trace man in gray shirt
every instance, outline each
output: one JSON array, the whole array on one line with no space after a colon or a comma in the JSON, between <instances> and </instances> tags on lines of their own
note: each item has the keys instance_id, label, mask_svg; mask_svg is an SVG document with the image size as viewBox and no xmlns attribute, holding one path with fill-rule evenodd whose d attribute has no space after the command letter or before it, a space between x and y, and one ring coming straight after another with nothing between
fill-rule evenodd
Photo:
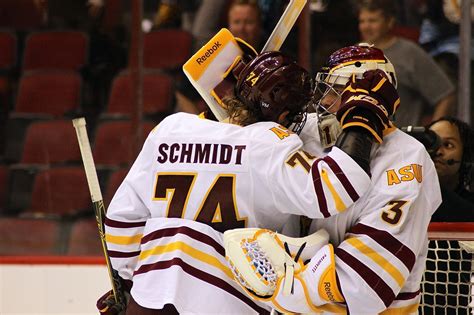
<instances>
[{"instance_id":1,"label":"man in gray shirt","mask_svg":"<svg viewBox=\"0 0 474 315\"><path fill-rule=\"evenodd\" d=\"M455 88L448 77L430 56L417 44L411 41L400 38L392 34L395 23L396 1L392 0L361 0L358 5L359 29L363 41L372 44L383 50L385 54L394 65L398 80L397 88L401 99L401 105L396 114L395 120L396 126L418 125L428 123L430 121L422 121L423 117L432 114L431 121L446 115L453 115L455 111Z\"/></svg>"}]
</instances>

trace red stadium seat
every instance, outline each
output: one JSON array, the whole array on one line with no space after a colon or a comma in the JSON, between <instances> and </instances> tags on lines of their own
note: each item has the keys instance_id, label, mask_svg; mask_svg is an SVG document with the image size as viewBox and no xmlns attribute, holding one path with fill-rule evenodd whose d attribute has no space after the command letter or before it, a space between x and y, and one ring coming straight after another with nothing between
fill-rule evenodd
<instances>
[{"instance_id":1,"label":"red stadium seat","mask_svg":"<svg viewBox=\"0 0 474 315\"><path fill-rule=\"evenodd\" d=\"M171 106L173 97L172 80L168 75L156 72L146 72L143 76L143 113L146 115L165 114L169 114L172 110ZM107 114L117 114L128 115L132 114L133 108L133 98L132 93L133 87L129 72L125 72L117 76L113 81L107 109Z\"/></svg>"},{"instance_id":2,"label":"red stadium seat","mask_svg":"<svg viewBox=\"0 0 474 315\"><path fill-rule=\"evenodd\" d=\"M61 228L60 223L54 220L40 219L32 219L10 218L4 217L0 219L0 255L54 255L59 254L61 250L60 241L60 234Z\"/></svg>"},{"instance_id":3,"label":"red stadium seat","mask_svg":"<svg viewBox=\"0 0 474 315\"><path fill-rule=\"evenodd\" d=\"M110 176L108 180L107 186L105 191L104 200L105 205L108 207L109 204L118 188L126 176L129 170L130 169L123 168L113 172Z\"/></svg>"},{"instance_id":4,"label":"red stadium seat","mask_svg":"<svg viewBox=\"0 0 474 315\"><path fill-rule=\"evenodd\" d=\"M0 69L11 69L16 64L17 58L17 40L16 36L13 32L5 31L0 31L0 51L2 52L0 55Z\"/></svg>"},{"instance_id":5,"label":"red stadium seat","mask_svg":"<svg viewBox=\"0 0 474 315\"><path fill-rule=\"evenodd\" d=\"M114 166L127 165L132 162L137 157L133 151L132 123L129 121L108 121L102 123L97 127L93 150L94 159L96 164L99 165ZM153 129L155 125L149 122L143 122L142 128L142 137L144 142L149 132Z\"/></svg>"},{"instance_id":6,"label":"red stadium seat","mask_svg":"<svg viewBox=\"0 0 474 315\"><path fill-rule=\"evenodd\" d=\"M68 255L81 256L89 255L98 256L103 256L103 252L98 229L97 223L95 219L83 219L74 222L71 231L67 253Z\"/></svg>"},{"instance_id":7,"label":"red stadium seat","mask_svg":"<svg viewBox=\"0 0 474 315\"><path fill-rule=\"evenodd\" d=\"M50 69L73 70L78 70L86 65L88 57L88 49L89 41L88 37L85 33L78 31L47 31L43 32L34 32L29 35L26 40L22 66L24 70Z\"/></svg>"},{"instance_id":8,"label":"red stadium seat","mask_svg":"<svg viewBox=\"0 0 474 315\"><path fill-rule=\"evenodd\" d=\"M417 27L402 26L398 25L392 31L393 34L400 37L410 40L416 43L418 43L420 33L420 29Z\"/></svg>"},{"instance_id":9,"label":"red stadium seat","mask_svg":"<svg viewBox=\"0 0 474 315\"><path fill-rule=\"evenodd\" d=\"M26 216L33 215L58 217L65 216L72 216L87 213L92 213L90 196L87 182L84 170L82 166L76 167L61 167L42 170L35 176L31 198L31 207L23 212Z\"/></svg>"},{"instance_id":10,"label":"red stadium seat","mask_svg":"<svg viewBox=\"0 0 474 315\"><path fill-rule=\"evenodd\" d=\"M184 30L178 29L162 29L144 34L144 40L143 63L145 68L174 69L179 68L191 57L192 41L192 35Z\"/></svg>"},{"instance_id":11,"label":"red stadium seat","mask_svg":"<svg viewBox=\"0 0 474 315\"><path fill-rule=\"evenodd\" d=\"M36 72L31 72L24 74L20 80L18 93L14 112L19 113L49 114L55 117L61 117L68 113L80 109L81 99L81 78L77 73L70 71L41 71Z\"/></svg>"},{"instance_id":12,"label":"red stadium seat","mask_svg":"<svg viewBox=\"0 0 474 315\"><path fill-rule=\"evenodd\" d=\"M29 164L49 164L71 162L79 162L81 159L80 150L77 143L75 130L70 120L53 120L51 121L46 121L34 122L29 125L26 135L23 148L23 152L20 163Z\"/></svg>"},{"instance_id":13,"label":"red stadium seat","mask_svg":"<svg viewBox=\"0 0 474 315\"><path fill-rule=\"evenodd\" d=\"M17 62L17 38L15 33L8 31L0 31L0 124L4 124L2 114L6 112L12 108L12 101L13 89L16 79L15 70ZM3 136L2 126L0 126L0 136ZM0 139L0 150L3 143Z\"/></svg>"},{"instance_id":14,"label":"red stadium seat","mask_svg":"<svg viewBox=\"0 0 474 315\"><path fill-rule=\"evenodd\" d=\"M6 207L6 198L8 191L8 167L5 165L0 165L0 213L4 211Z\"/></svg>"},{"instance_id":15,"label":"red stadium seat","mask_svg":"<svg viewBox=\"0 0 474 315\"><path fill-rule=\"evenodd\" d=\"M37 7L35 0L0 0L0 28L8 28L18 30L22 30L37 29L41 27L43 23L43 18L42 13Z\"/></svg>"}]
</instances>

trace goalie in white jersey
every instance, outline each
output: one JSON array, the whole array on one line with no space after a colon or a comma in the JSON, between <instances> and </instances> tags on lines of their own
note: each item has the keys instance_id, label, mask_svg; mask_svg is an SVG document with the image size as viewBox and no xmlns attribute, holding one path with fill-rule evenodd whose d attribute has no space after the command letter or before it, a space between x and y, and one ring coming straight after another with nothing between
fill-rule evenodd
<instances>
[{"instance_id":1,"label":"goalie in white jersey","mask_svg":"<svg viewBox=\"0 0 474 315\"><path fill-rule=\"evenodd\" d=\"M305 144L305 149L312 154L319 154L340 140L340 130L356 125L363 126L377 137L379 143L373 147L370 163L371 181L369 189L343 212L325 219L314 219L310 228L310 233L324 228L328 232L331 245L325 246L309 260L300 259L294 263L291 255L275 260L275 253L280 250L268 241L268 235L278 238L275 234L259 231L252 237L247 230L230 231L225 233L226 251L241 277L240 282L252 298L265 302L281 312L311 313L316 312L363 314L417 314L420 297L420 283L424 269L428 247L427 230L431 217L441 202L440 190L437 175L432 160L421 143L398 129L377 110L392 112L398 105L399 99L394 104L389 82L397 84L394 69L381 50L365 44L341 48L330 56L327 67L316 76L319 98L316 108L317 114L312 114L300 135ZM266 259L273 263L267 272L255 273L255 268L247 269L246 262L238 260L249 253L248 249L241 251L242 244L255 250L252 242L259 243L260 256L249 256L250 263L257 265ZM380 120L372 119L366 115L348 117L348 112L371 107L378 109L373 111ZM266 280L274 276L280 279L275 282L262 282L259 275L263 275ZM315 141L314 135L320 133L320 141ZM359 104L351 109L351 100Z\"/></svg>"},{"instance_id":2,"label":"goalie in white jersey","mask_svg":"<svg viewBox=\"0 0 474 315\"><path fill-rule=\"evenodd\" d=\"M278 52L266 52L247 62L237 63L232 72L237 79L234 98L224 100L230 114L229 123L217 122L182 113L172 115L163 120L148 136L142 150L109 206L105 223L107 244L112 265L126 282L133 284L127 314L193 313L200 314L247 314L268 313L272 308L263 302L251 300L234 280L225 257L222 232L233 228L262 227L279 231L296 215L304 215L311 218L328 218L343 212L365 194L371 183L369 174L370 151L377 138L360 125L347 126L330 152L317 157L303 150L303 144L300 138L286 127L292 125L298 129L305 120L305 110L313 95L308 73L289 58ZM352 112L371 117L375 115L373 109L359 109ZM348 107L357 108L359 103L347 101ZM355 117L350 112L346 117Z\"/></svg>"}]
</instances>

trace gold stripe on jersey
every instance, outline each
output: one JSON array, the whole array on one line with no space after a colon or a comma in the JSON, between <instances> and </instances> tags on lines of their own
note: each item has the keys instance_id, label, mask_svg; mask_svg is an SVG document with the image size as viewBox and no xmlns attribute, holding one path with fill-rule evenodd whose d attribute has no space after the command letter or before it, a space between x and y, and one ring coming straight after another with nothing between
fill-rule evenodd
<instances>
[{"instance_id":1,"label":"gold stripe on jersey","mask_svg":"<svg viewBox=\"0 0 474 315\"><path fill-rule=\"evenodd\" d=\"M401 315L417 313L419 307L419 303L415 303L407 306L395 308L389 308L384 311L379 314L381 315Z\"/></svg>"},{"instance_id":2,"label":"gold stripe on jersey","mask_svg":"<svg viewBox=\"0 0 474 315\"><path fill-rule=\"evenodd\" d=\"M139 260L141 261L149 257L154 255L158 255L174 251L180 251L200 261L219 269L227 275L231 279L233 279L233 275L231 270L218 259L213 256L201 251L196 249L189 245L180 241L175 242L162 246L157 246L152 248L148 250L143 250L139 256Z\"/></svg>"},{"instance_id":3,"label":"gold stripe on jersey","mask_svg":"<svg viewBox=\"0 0 474 315\"><path fill-rule=\"evenodd\" d=\"M324 182L328 188L332 196L335 203L336 209L340 212L344 211L347 208L342 199L338 194L336 190L329 179L329 177L325 169L322 169L321 174L321 176Z\"/></svg>"},{"instance_id":4,"label":"gold stripe on jersey","mask_svg":"<svg viewBox=\"0 0 474 315\"><path fill-rule=\"evenodd\" d=\"M107 243L109 243L119 245L125 245L140 244L143 235L142 234L138 234L130 236L119 236L108 234L106 234L105 237Z\"/></svg>"},{"instance_id":5,"label":"gold stripe on jersey","mask_svg":"<svg viewBox=\"0 0 474 315\"><path fill-rule=\"evenodd\" d=\"M372 248L365 244L358 238L353 237L348 239L347 238L347 242L360 252L368 257L372 260L388 273L397 283L402 288L405 282L405 278L399 270L392 264L386 259L378 253Z\"/></svg>"}]
</instances>

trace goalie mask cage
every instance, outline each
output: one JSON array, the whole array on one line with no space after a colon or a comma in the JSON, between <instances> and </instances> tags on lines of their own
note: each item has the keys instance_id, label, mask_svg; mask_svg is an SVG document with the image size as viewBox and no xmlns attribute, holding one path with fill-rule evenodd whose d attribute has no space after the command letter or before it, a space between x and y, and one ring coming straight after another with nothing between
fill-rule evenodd
<instances>
[{"instance_id":1,"label":"goalie mask cage","mask_svg":"<svg viewBox=\"0 0 474 315\"><path fill-rule=\"evenodd\" d=\"M426 266L421 285L421 292L422 296L419 311L420 314L473 314L473 294L474 280L473 276L474 264L474 223L431 223L429 229L429 248Z\"/></svg>"}]
</instances>

